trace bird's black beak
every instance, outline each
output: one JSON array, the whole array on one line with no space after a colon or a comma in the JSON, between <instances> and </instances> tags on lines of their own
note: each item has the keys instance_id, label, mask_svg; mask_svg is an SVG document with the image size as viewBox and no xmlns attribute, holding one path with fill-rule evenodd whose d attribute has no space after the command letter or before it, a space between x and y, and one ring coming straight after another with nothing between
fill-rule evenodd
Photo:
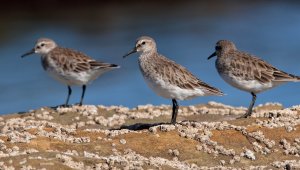
<instances>
[{"instance_id":1,"label":"bird's black beak","mask_svg":"<svg viewBox=\"0 0 300 170\"><path fill-rule=\"evenodd\" d=\"M123 58L125 58L130 55L137 52L137 48L135 46L135 48L123 56Z\"/></svg>"},{"instance_id":2,"label":"bird's black beak","mask_svg":"<svg viewBox=\"0 0 300 170\"><path fill-rule=\"evenodd\" d=\"M29 51L21 56L21 58L25 58L24 57L35 53L35 49L33 49Z\"/></svg>"},{"instance_id":3,"label":"bird's black beak","mask_svg":"<svg viewBox=\"0 0 300 170\"><path fill-rule=\"evenodd\" d=\"M212 54L207 58L208 60L215 56L216 56L216 52L215 52Z\"/></svg>"}]
</instances>

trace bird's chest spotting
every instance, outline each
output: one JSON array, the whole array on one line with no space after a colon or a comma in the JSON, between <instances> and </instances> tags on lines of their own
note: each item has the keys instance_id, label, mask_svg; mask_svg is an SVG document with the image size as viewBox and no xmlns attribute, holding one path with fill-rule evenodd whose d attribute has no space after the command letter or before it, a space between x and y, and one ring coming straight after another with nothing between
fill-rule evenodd
<instances>
[{"instance_id":1,"label":"bird's chest spotting","mask_svg":"<svg viewBox=\"0 0 300 170\"><path fill-rule=\"evenodd\" d=\"M60 73L64 72L62 68L57 62L58 61L56 61L50 57L45 57L47 56L43 57L42 56L41 61L42 65L44 70L48 72L53 72Z\"/></svg>"},{"instance_id":2,"label":"bird's chest spotting","mask_svg":"<svg viewBox=\"0 0 300 170\"><path fill-rule=\"evenodd\" d=\"M139 61L139 64L141 72L145 80L149 87L155 91L155 92L160 93L161 93L166 90L170 87L170 83L164 79L163 75L157 67L157 66L154 65L154 63L148 63L143 61Z\"/></svg>"},{"instance_id":3,"label":"bird's chest spotting","mask_svg":"<svg viewBox=\"0 0 300 170\"><path fill-rule=\"evenodd\" d=\"M49 61L48 62L47 57L42 56L41 58L41 62L43 69L47 71L47 70L50 66Z\"/></svg>"},{"instance_id":4,"label":"bird's chest spotting","mask_svg":"<svg viewBox=\"0 0 300 170\"><path fill-rule=\"evenodd\" d=\"M58 61L56 61L50 57L42 57L42 61L41 59L42 65L44 69L48 74L56 79L59 79L61 82L61 79L65 81L65 78L66 80L68 76L68 72L62 67L56 62Z\"/></svg>"},{"instance_id":5,"label":"bird's chest spotting","mask_svg":"<svg viewBox=\"0 0 300 170\"><path fill-rule=\"evenodd\" d=\"M140 70L142 74L146 81L147 81L155 85L162 85L162 75L160 74L158 69L153 65L151 64L153 63L142 62L144 61L139 61L139 64Z\"/></svg>"},{"instance_id":6,"label":"bird's chest spotting","mask_svg":"<svg viewBox=\"0 0 300 170\"><path fill-rule=\"evenodd\" d=\"M141 61L139 61L139 67L141 72L144 77L149 77L150 78L153 73L151 70L153 70L149 67L150 66L145 63Z\"/></svg>"},{"instance_id":7,"label":"bird's chest spotting","mask_svg":"<svg viewBox=\"0 0 300 170\"><path fill-rule=\"evenodd\" d=\"M220 74L224 74L225 72L225 74L229 72L233 69L230 65L230 61L225 60L227 59L222 59L218 58L217 59L215 63L215 67L216 65L217 70Z\"/></svg>"},{"instance_id":8,"label":"bird's chest spotting","mask_svg":"<svg viewBox=\"0 0 300 170\"><path fill-rule=\"evenodd\" d=\"M174 91L171 87L169 83L165 81L164 80L157 72L148 66L141 63L140 64L140 69L146 83L157 95L167 98L173 98L175 97L171 96L172 91Z\"/></svg>"}]
</instances>

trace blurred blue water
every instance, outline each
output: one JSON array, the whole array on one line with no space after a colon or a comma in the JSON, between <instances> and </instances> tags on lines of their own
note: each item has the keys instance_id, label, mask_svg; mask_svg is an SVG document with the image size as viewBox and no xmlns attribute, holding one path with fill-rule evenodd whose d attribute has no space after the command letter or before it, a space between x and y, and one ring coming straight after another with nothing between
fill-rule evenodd
<instances>
[{"instance_id":1,"label":"blurred blue water","mask_svg":"<svg viewBox=\"0 0 300 170\"><path fill-rule=\"evenodd\" d=\"M157 42L159 52L187 68L202 80L222 90L227 95L223 97L201 97L186 101L180 101L181 105L204 103L212 100L236 106L248 106L251 96L228 85L219 77L212 60L208 61L207 57L213 52L215 42L220 39L228 39L234 41L239 49L257 55L277 67L287 72L300 75L299 61L300 23L300 4L294 1L254 1L225 1L213 1L209 3L202 3L195 1L170 5L146 4L122 5L115 4L104 6L99 10L97 6L85 11L87 13L80 18L77 9L70 9L68 13L51 16L51 13L42 14L47 17L33 17L35 13L24 15L20 12L11 17L10 21L2 24L0 30L4 31L2 40L0 40L0 87L1 91L0 98L0 114L24 111L45 106L55 106L64 102L67 94L67 88L54 80L45 73L40 64L40 57L36 55L22 59L19 56L33 47L37 37L48 37L54 39L59 45L81 51L96 59L121 65L121 68L107 73L88 86L84 102L86 104L120 105L132 107L142 104L171 104L170 100L159 97L148 88L141 75L138 66L137 55L133 55L125 60L121 56L133 48L136 38L142 35L152 36ZM300 92L299 94L300 84L290 83L258 95L257 104L268 102L279 102L287 106L299 104ZM78 103L81 92L81 88L74 87L70 102ZM73 18L72 12L78 17Z\"/></svg>"}]
</instances>

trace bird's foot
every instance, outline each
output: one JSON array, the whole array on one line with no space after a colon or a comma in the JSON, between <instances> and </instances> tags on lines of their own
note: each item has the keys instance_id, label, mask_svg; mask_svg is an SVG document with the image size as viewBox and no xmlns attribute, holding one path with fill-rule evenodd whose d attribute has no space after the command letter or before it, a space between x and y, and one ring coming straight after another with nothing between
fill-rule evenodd
<instances>
[{"instance_id":1,"label":"bird's foot","mask_svg":"<svg viewBox=\"0 0 300 170\"><path fill-rule=\"evenodd\" d=\"M66 104L60 104L62 105L58 105L57 108L59 107L62 108L68 108L72 107L72 105Z\"/></svg>"},{"instance_id":2,"label":"bird's foot","mask_svg":"<svg viewBox=\"0 0 300 170\"><path fill-rule=\"evenodd\" d=\"M248 118L251 117L251 112L250 114L248 113L245 114L237 118L238 119Z\"/></svg>"},{"instance_id":3,"label":"bird's foot","mask_svg":"<svg viewBox=\"0 0 300 170\"><path fill-rule=\"evenodd\" d=\"M82 106L82 103L77 103L74 105L78 106Z\"/></svg>"},{"instance_id":4,"label":"bird's foot","mask_svg":"<svg viewBox=\"0 0 300 170\"><path fill-rule=\"evenodd\" d=\"M57 110L55 109L62 108L69 108L73 106L71 105L70 105L63 104L59 105L51 107L51 108Z\"/></svg>"}]
</instances>

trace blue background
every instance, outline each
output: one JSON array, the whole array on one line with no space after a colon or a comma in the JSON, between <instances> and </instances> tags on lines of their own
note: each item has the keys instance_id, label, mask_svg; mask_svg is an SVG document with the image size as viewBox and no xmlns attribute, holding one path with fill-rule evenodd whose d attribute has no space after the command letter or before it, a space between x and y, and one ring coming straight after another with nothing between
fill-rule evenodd
<instances>
[{"instance_id":1,"label":"blue background","mask_svg":"<svg viewBox=\"0 0 300 170\"><path fill-rule=\"evenodd\" d=\"M120 65L121 69L109 72L98 79L88 86L84 102L86 104L121 105L131 107L150 103L155 105L166 104L171 104L171 101L158 96L148 88L138 68L137 54L131 56L124 60L122 56L134 47L135 41L140 35L147 35L152 37L156 40L159 52L164 55L189 69L192 73L207 83L220 89L228 95L221 97L201 97L186 101L180 101L180 105L187 105L205 103L211 100L237 106L243 106L248 107L252 95L236 89L227 84L221 79L216 70L214 60L207 60L208 56L213 52L215 43L221 39L228 39L233 41L239 49L256 55L272 64L280 69L293 74L300 75L299 55L300 43L300 1L163 1L113 1L109 2L93 1L88 2L74 1L31 1L14 4L1 5L0 16L0 114L24 111L45 106L55 106L64 102L67 94L67 87L54 80L42 69L39 55L33 55L21 60L20 56L32 48L39 37L47 37L55 40L59 45L81 51L96 59ZM268 102L280 102L286 107L299 104L300 100L300 83L289 83L258 95L257 104ZM79 102L81 88L74 86L70 104Z\"/></svg>"}]
</instances>

